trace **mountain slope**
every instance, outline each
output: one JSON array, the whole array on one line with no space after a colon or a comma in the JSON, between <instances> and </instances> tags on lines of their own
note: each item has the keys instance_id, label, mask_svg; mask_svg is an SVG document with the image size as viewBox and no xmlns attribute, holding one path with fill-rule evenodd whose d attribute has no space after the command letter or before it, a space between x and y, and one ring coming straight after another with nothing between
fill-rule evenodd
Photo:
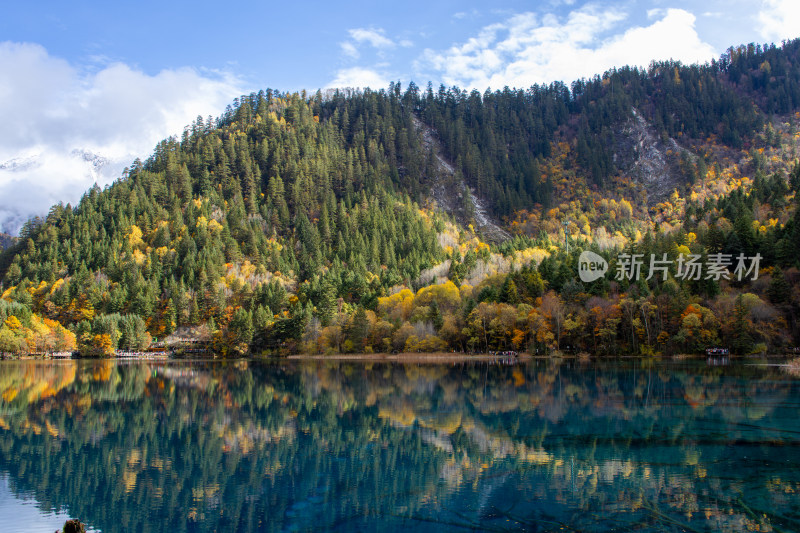
<instances>
[{"instance_id":1,"label":"mountain slope","mask_svg":"<svg viewBox=\"0 0 800 533\"><path fill-rule=\"evenodd\" d=\"M93 354L148 344L148 335L162 340L179 328L203 326L217 350L338 351L560 346L561 326L555 326L552 305L570 303L574 328L597 332L590 311L597 307L613 322L622 289L655 301L664 287L603 281L590 286L577 281L576 252L593 245L598 251L637 246L644 253L754 253L762 245L765 266L791 268L793 260L785 253L796 239L794 184L785 177L793 168L800 93L800 40L779 47L740 47L710 65L653 64L648 70L625 68L574 83L481 93L391 84L388 90L305 95L264 91L237 99L217 121L195 121L181 137L162 141L148 161L136 161L112 187L91 189L76 207L56 205L44 220L27 223L19 242L0 256L4 304L0 311L0 351L35 350L58 343L56 323L68 326L81 350ZM665 350L689 343L680 333L685 304L661 320ZM714 280L710 283L682 283L683 290L708 304L729 287ZM585 333L572 341L597 352L613 345L614 336ZM619 324L611 328L632 350L657 344L650 332L644 345ZM794 327L790 320L777 338L787 338ZM563 241L566 227L569 254L554 243ZM607 300L607 305L591 306L590 296Z\"/></svg>"}]
</instances>

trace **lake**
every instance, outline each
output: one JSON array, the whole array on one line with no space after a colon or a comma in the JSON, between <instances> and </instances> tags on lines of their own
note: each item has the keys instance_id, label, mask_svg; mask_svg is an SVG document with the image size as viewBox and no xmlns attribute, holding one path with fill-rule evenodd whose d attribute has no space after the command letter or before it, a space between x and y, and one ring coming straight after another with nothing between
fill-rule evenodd
<instances>
[{"instance_id":1,"label":"lake","mask_svg":"<svg viewBox=\"0 0 800 533\"><path fill-rule=\"evenodd\" d=\"M435 364L305 361L124 362L120 361L0 361L0 520L4 531L52 533L68 517L75 517L101 532L370 531L405 529L423 531L641 531L800 530L800 380L774 366L756 365L750 360L719 366L701 360L665 361L624 359L594 362L534 360L516 365L476 362Z\"/></svg>"}]
</instances>

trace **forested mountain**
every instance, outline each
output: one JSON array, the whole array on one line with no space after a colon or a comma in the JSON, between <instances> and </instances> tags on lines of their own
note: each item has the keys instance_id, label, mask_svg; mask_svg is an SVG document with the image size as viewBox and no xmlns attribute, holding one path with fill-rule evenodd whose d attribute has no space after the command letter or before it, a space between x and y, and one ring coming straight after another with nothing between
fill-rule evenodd
<instances>
[{"instance_id":1,"label":"forested mountain","mask_svg":"<svg viewBox=\"0 0 800 533\"><path fill-rule=\"evenodd\" d=\"M163 140L146 161L136 161L113 186L88 191L77 206L55 205L44 219L33 219L23 227L19 241L0 255L0 352L78 349L86 353L111 353L115 349L140 349L177 331L208 340L222 353L310 351L556 349L645 352L691 350L722 343L740 352L784 346L797 340L796 247L800 242L796 194L800 181L796 158L800 101L800 40L781 45L737 47L707 66L654 63L648 69L624 68L573 83L484 92L393 84L386 90L285 93L268 90L238 98L219 119L198 117L179 138ZM613 279L620 253L666 256L672 262L692 254L705 261L714 253L762 257L759 280L736 280L733 262L724 277L690 279L672 265L668 279ZM578 279L578 254L590 248L612 261L610 275L588 284ZM483 228L502 226L514 237L501 243L502 229L489 236Z\"/></svg>"}]
</instances>

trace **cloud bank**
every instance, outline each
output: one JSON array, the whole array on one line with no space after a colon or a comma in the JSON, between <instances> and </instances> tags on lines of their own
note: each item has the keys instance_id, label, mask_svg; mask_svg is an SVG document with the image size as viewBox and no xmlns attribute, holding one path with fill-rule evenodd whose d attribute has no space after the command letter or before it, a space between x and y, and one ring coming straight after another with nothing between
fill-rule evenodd
<instances>
[{"instance_id":1,"label":"cloud bank","mask_svg":"<svg viewBox=\"0 0 800 533\"><path fill-rule=\"evenodd\" d=\"M29 216L46 213L50 205L61 201L74 203L95 181L102 186L119 177L122 169L138 157L148 157L157 142L171 135L181 133L184 127L199 115L218 115L231 100L242 93L239 80L229 75L186 68L165 70L151 76L119 61L96 69L86 69L50 55L40 44L0 42L0 115L4 122L0 132L0 231L15 232Z\"/></svg>"},{"instance_id":2,"label":"cloud bank","mask_svg":"<svg viewBox=\"0 0 800 533\"><path fill-rule=\"evenodd\" d=\"M629 27L623 31L619 28L627 16L624 12L613 9L602 9L589 5L573 11L564 20L552 15L539 16L534 13L517 14L502 22L486 26L475 36L444 51L426 50L417 62L417 71L438 72L445 84L479 89L500 88L504 86L527 87L535 83L566 82L595 75L615 66L636 65L646 66L653 60L675 59L686 63L705 62L717 55L713 47L702 41L695 29L695 15L679 8L649 13L658 19L649 25Z\"/></svg>"},{"instance_id":3,"label":"cloud bank","mask_svg":"<svg viewBox=\"0 0 800 533\"><path fill-rule=\"evenodd\" d=\"M796 0L763 0L762 4L762 8L758 15L759 31L763 38L770 41L777 41L794 38L800 36L800 3Z\"/></svg>"},{"instance_id":4,"label":"cloud bank","mask_svg":"<svg viewBox=\"0 0 800 533\"><path fill-rule=\"evenodd\" d=\"M340 69L337 73L335 79L328 84L327 88L367 88L378 89L387 87L390 81L387 76L375 69L363 67L352 67Z\"/></svg>"}]
</instances>

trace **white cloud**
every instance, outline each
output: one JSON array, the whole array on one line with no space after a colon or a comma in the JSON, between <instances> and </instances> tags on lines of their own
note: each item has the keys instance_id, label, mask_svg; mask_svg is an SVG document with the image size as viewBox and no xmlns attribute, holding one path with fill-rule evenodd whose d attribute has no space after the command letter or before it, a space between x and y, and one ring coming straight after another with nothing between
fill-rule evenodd
<instances>
[{"instance_id":1,"label":"white cloud","mask_svg":"<svg viewBox=\"0 0 800 533\"><path fill-rule=\"evenodd\" d=\"M413 46L413 42L407 39L400 40L398 43L386 37L385 32L382 28L358 28L348 30L351 39L339 43L344 56L348 59L358 60L361 56L361 46L368 46L377 49L377 56L383 58L388 50L396 48L398 46L406 48Z\"/></svg>"},{"instance_id":2,"label":"white cloud","mask_svg":"<svg viewBox=\"0 0 800 533\"><path fill-rule=\"evenodd\" d=\"M377 29L370 29L359 28L349 30L349 33L352 39L358 43L363 43L365 42L376 48L393 48L396 44L384 35L384 30L379 28Z\"/></svg>"},{"instance_id":3,"label":"white cloud","mask_svg":"<svg viewBox=\"0 0 800 533\"><path fill-rule=\"evenodd\" d=\"M373 69L362 67L351 67L342 69L338 71L335 79L328 84L327 88L364 88L368 87L375 90L387 87L389 84L389 78L385 75Z\"/></svg>"},{"instance_id":4,"label":"white cloud","mask_svg":"<svg viewBox=\"0 0 800 533\"><path fill-rule=\"evenodd\" d=\"M219 73L202 72L189 68L161 71L153 77L118 61L90 72L50 54L39 44L0 42L0 115L4 119L0 132L0 230L13 231L30 215L46 213L49 206L59 201L74 202L95 182L104 185L119 177L121 170L137 157L147 158L158 141L170 135L177 134L198 115L218 115L232 98L242 93L239 80ZM85 152L100 155L101 161L86 161Z\"/></svg>"},{"instance_id":5,"label":"white cloud","mask_svg":"<svg viewBox=\"0 0 800 533\"><path fill-rule=\"evenodd\" d=\"M348 41L346 41L339 44L345 56L355 59L358 59L360 55L358 50L356 46L352 43Z\"/></svg>"},{"instance_id":6,"label":"white cloud","mask_svg":"<svg viewBox=\"0 0 800 533\"><path fill-rule=\"evenodd\" d=\"M410 39L403 39L396 42L386 37L385 32L382 28L358 28L348 30L350 39L339 44L346 59L355 60L361 58L364 47L371 47L376 49L373 59L385 60L387 52L398 47L407 48L411 47L415 44ZM353 66L339 69L334 78L325 88L367 88L378 89L388 87L389 77L384 71L390 65L384 61L373 62L371 66Z\"/></svg>"},{"instance_id":7,"label":"white cloud","mask_svg":"<svg viewBox=\"0 0 800 533\"><path fill-rule=\"evenodd\" d=\"M758 15L759 26L758 29L762 37L771 41L777 41L794 38L800 36L800 3L796 0L763 0L761 9Z\"/></svg>"},{"instance_id":8,"label":"white cloud","mask_svg":"<svg viewBox=\"0 0 800 533\"><path fill-rule=\"evenodd\" d=\"M540 18L531 12L515 15L503 22L484 27L476 37L442 52L427 49L416 65L418 70L429 68L438 71L446 84L477 88L483 90L488 87L499 88L505 86L526 87L535 83L566 82L600 73L614 66L633 65L647 66L652 60L676 59L688 63L705 62L718 54L712 47L701 40L694 27L695 17L689 12L678 9L668 9L661 13L651 13L660 18L647 26L620 28L620 24L627 16L621 11L586 6L571 12L564 20L550 14Z\"/></svg>"},{"instance_id":9,"label":"white cloud","mask_svg":"<svg viewBox=\"0 0 800 533\"><path fill-rule=\"evenodd\" d=\"M452 18L456 20L460 20L468 18L474 19L480 16L480 11L474 8L468 12L463 11L452 14Z\"/></svg>"}]
</instances>

